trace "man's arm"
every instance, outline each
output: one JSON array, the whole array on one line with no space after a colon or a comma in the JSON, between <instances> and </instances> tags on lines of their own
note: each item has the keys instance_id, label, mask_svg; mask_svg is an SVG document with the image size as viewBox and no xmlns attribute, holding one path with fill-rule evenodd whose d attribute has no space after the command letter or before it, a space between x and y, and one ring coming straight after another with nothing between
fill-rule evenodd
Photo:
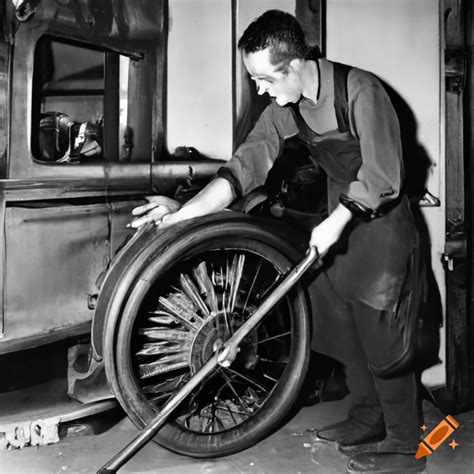
<instances>
[{"instance_id":1,"label":"man's arm","mask_svg":"<svg viewBox=\"0 0 474 474\"><path fill-rule=\"evenodd\" d=\"M353 134L359 139L361 147L362 164L358 172L357 179L350 184L349 189L346 195L341 196L341 202L329 217L313 230L311 235L310 244L317 247L320 254L324 254L340 237L345 227L352 218L354 212L360 210L360 214L367 219L376 218L376 211L382 205L398 197L400 193L403 171L399 125L397 117L389 98L381 84L371 76L359 78L359 82L355 81L354 91L349 87L350 109L350 118ZM368 74L364 72L358 72L359 76Z\"/></svg>"},{"instance_id":2,"label":"man's arm","mask_svg":"<svg viewBox=\"0 0 474 474\"><path fill-rule=\"evenodd\" d=\"M169 225L182 220L200 216L219 211L225 208L236 198L244 195L259 186L264 184L267 175L280 151L285 136L292 136L297 132L296 125L289 110L280 107L273 103L265 109L245 141L241 144L232 157L219 171L216 178L207 185L201 192L188 202L179 210L179 203L173 201L170 208L169 198L161 196L147 197L148 203L133 210L132 215L140 217L133 220L129 227L137 228L148 222L154 221L159 225Z\"/></svg>"},{"instance_id":3,"label":"man's arm","mask_svg":"<svg viewBox=\"0 0 474 474\"><path fill-rule=\"evenodd\" d=\"M213 180L195 196L187 202L176 212L165 215L157 225L164 226L174 224L181 221L200 216L206 215L223 210L233 202L237 195L234 188L230 182L224 178L218 177Z\"/></svg>"},{"instance_id":4,"label":"man's arm","mask_svg":"<svg viewBox=\"0 0 474 474\"><path fill-rule=\"evenodd\" d=\"M188 219L213 213L225 209L236 197L236 193L231 183L227 180L223 178L218 177L205 186L200 192L181 207L177 202L168 198L161 196L152 197L148 198L150 202L133 210L133 215L142 217L135 218L131 223L129 227L137 228L149 222L154 222L160 226L167 226Z\"/></svg>"},{"instance_id":5,"label":"man's arm","mask_svg":"<svg viewBox=\"0 0 474 474\"><path fill-rule=\"evenodd\" d=\"M325 255L331 246L335 244L339 239L344 229L352 218L352 213L345 207L340 203L329 216L312 230L309 246L316 247L320 256Z\"/></svg>"}]
</instances>

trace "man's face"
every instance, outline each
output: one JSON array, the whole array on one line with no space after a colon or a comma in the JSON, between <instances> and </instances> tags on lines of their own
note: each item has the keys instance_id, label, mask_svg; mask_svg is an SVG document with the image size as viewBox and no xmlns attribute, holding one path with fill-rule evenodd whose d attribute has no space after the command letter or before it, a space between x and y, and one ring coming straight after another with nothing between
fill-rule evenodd
<instances>
[{"instance_id":1,"label":"man's face","mask_svg":"<svg viewBox=\"0 0 474 474\"><path fill-rule=\"evenodd\" d=\"M252 79L256 84L258 95L268 93L270 97L275 98L278 105L282 106L292 102L296 103L300 99L302 91L296 74L289 65L279 64L273 65L270 60L270 47L266 49L247 54L243 54L243 62Z\"/></svg>"}]
</instances>

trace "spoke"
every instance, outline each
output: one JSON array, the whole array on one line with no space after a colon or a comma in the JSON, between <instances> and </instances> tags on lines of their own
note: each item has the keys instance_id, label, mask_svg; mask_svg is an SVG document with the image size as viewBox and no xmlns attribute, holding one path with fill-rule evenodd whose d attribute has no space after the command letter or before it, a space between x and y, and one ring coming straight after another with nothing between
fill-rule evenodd
<instances>
[{"instance_id":1,"label":"spoke","mask_svg":"<svg viewBox=\"0 0 474 474\"><path fill-rule=\"evenodd\" d=\"M232 419L233 423L237 425L238 423L234 416L234 412L232 410L229 406L227 400L223 400L221 401L225 404L225 408L219 407L218 407L219 409L227 411ZM244 413L239 412L235 412L235 413L244 415Z\"/></svg>"},{"instance_id":2,"label":"spoke","mask_svg":"<svg viewBox=\"0 0 474 474\"><path fill-rule=\"evenodd\" d=\"M272 377L265 373L263 374L262 375L262 376L270 380L276 384L277 382L278 384L278 380Z\"/></svg>"},{"instance_id":3,"label":"spoke","mask_svg":"<svg viewBox=\"0 0 474 474\"><path fill-rule=\"evenodd\" d=\"M191 331L195 332L203 325L203 320L196 314L193 302L182 292L170 294L166 297L159 296L159 305L171 315L178 320Z\"/></svg>"},{"instance_id":4,"label":"spoke","mask_svg":"<svg viewBox=\"0 0 474 474\"><path fill-rule=\"evenodd\" d=\"M261 357L258 359L263 362L269 363L280 364L287 364L288 362L289 361L273 360L267 358Z\"/></svg>"},{"instance_id":5,"label":"spoke","mask_svg":"<svg viewBox=\"0 0 474 474\"><path fill-rule=\"evenodd\" d=\"M212 275L212 279L209 276L206 265L206 261L202 261L197 267L193 268L193 274L198 284L200 292L204 295L209 306L211 310L211 314L213 312L218 313L217 297L215 293L214 286L212 280L214 278L214 271Z\"/></svg>"},{"instance_id":6,"label":"spoke","mask_svg":"<svg viewBox=\"0 0 474 474\"><path fill-rule=\"evenodd\" d=\"M235 255L232 264L229 274L230 282L229 294L227 310L231 313L234 311L235 304L241 281L245 259L245 255L241 254L239 256Z\"/></svg>"},{"instance_id":7,"label":"spoke","mask_svg":"<svg viewBox=\"0 0 474 474\"><path fill-rule=\"evenodd\" d=\"M236 409L229 408L227 402L225 402L226 404L226 408L222 407L218 407L219 409L228 411L231 415L234 414L241 415L242 417L247 416L247 413L243 411Z\"/></svg>"},{"instance_id":8,"label":"spoke","mask_svg":"<svg viewBox=\"0 0 474 474\"><path fill-rule=\"evenodd\" d=\"M256 344L262 344L272 340L277 339L282 337L291 335L291 331L287 331L287 332L279 334L274 336L268 337L262 340L257 341Z\"/></svg>"},{"instance_id":9,"label":"spoke","mask_svg":"<svg viewBox=\"0 0 474 474\"><path fill-rule=\"evenodd\" d=\"M162 393L153 397L151 397L148 399L156 405L163 405L171 398L172 394L172 392L167 392L169 393Z\"/></svg>"},{"instance_id":10,"label":"spoke","mask_svg":"<svg viewBox=\"0 0 474 474\"><path fill-rule=\"evenodd\" d=\"M224 320L225 324L225 328L227 333L222 336L222 339L225 340L232 335L231 327L229 322L228 315L226 310L225 297L226 294L224 290L222 297L222 313Z\"/></svg>"},{"instance_id":11,"label":"spoke","mask_svg":"<svg viewBox=\"0 0 474 474\"><path fill-rule=\"evenodd\" d=\"M250 384L252 384L259 389L267 393L269 392L268 388L261 384L256 380L252 377L243 374L233 369L229 368L228 370L234 375L244 380Z\"/></svg>"},{"instance_id":12,"label":"spoke","mask_svg":"<svg viewBox=\"0 0 474 474\"><path fill-rule=\"evenodd\" d=\"M283 276L279 273L278 272L274 280L263 292L263 293L257 295L257 299L262 302L267 295L267 294L276 287L282 277Z\"/></svg>"},{"instance_id":13,"label":"spoke","mask_svg":"<svg viewBox=\"0 0 474 474\"><path fill-rule=\"evenodd\" d=\"M170 363L171 359L167 361L160 360L147 364L143 364L139 365L139 375L141 379L150 378L165 373L170 372L188 367L188 362L182 356L181 360L177 359L174 363Z\"/></svg>"},{"instance_id":14,"label":"spoke","mask_svg":"<svg viewBox=\"0 0 474 474\"><path fill-rule=\"evenodd\" d=\"M185 331L181 329L177 329L159 328L153 327L155 328L138 328L136 335L140 336L144 336L149 339L154 340L166 341L170 342L179 341L191 344L193 339L193 335L191 332Z\"/></svg>"},{"instance_id":15,"label":"spoke","mask_svg":"<svg viewBox=\"0 0 474 474\"><path fill-rule=\"evenodd\" d=\"M229 282L231 282L230 272L228 258L226 258L226 270L225 277L223 277L223 288L225 289L229 286ZM222 274L223 276L223 269L221 269ZM235 259L235 256L234 257Z\"/></svg>"},{"instance_id":16,"label":"spoke","mask_svg":"<svg viewBox=\"0 0 474 474\"><path fill-rule=\"evenodd\" d=\"M220 373L224 379L227 385L234 394L236 398L244 409L247 410L248 413L252 414L254 412L238 394L232 384L232 382L224 371L220 370Z\"/></svg>"},{"instance_id":17,"label":"spoke","mask_svg":"<svg viewBox=\"0 0 474 474\"><path fill-rule=\"evenodd\" d=\"M257 269L254 276L251 286L247 294L247 295L241 314L244 315L245 311L246 308L251 294L259 273L261 269L262 265L262 261L260 258Z\"/></svg>"},{"instance_id":18,"label":"spoke","mask_svg":"<svg viewBox=\"0 0 474 474\"><path fill-rule=\"evenodd\" d=\"M137 356L146 357L154 356L155 357L165 354L170 354L174 353L183 352L189 349L189 344L185 341L170 342L166 341L161 341L157 342L149 343L144 343L141 348L136 354Z\"/></svg>"},{"instance_id":19,"label":"spoke","mask_svg":"<svg viewBox=\"0 0 474 474\"><path fill-rule=\"evenodd\" d=\"M210 315L210 311L202 299L198 289L194 283L189 275L185 274L180 274L180 283L182 288L185 293L193 302L197 308L199 308L204 316L208 317Z\"/></svg>"},{"instance_id":20,"label":"spoke","mask_svg":"<svg viewBox=\"0 0 474 474\"><path fill-rule=\"evenodd\" d=\"M158 311L149 311L148 314L152 315L147 318L147 322L150 322L159 325L171 326L175 326L177 323L176 319L170 315L166 312L157 310Z\"/></svg>"},{"instance_id":21,"label":"spoke","mask_svg":"<svg viewBox=\"0 0 474 474\"><path fill-rule=\"evenodd\" d=\"M186 427L191 428L190 424L193 417L195 417L199 418L198 407L196 402L192 401L191 400L188 404L189 410L188 412L180 416L184 419L184 420Z\"/></svg>"},{"instance_id":22,"label":"spoke","mask_svg":"<svg viewBox=\"0 0 474 474\"><path fill-rule=\"evenodd\" d=\"M224 423L219 417L216 412L218 408L217 406L216 409L214 412L215 419L217 427L219 428L219 427L223 430L227 429Z\"/></svg>"},{"instance_id":23,"label":"spoke","mask_svg":"<svg viewBox=\"0 0 474 474\"><path fill-rule=\"evenodd\" d=\"M213 421L213 417L207 417L207 423L205 429L204 427L204 432L206 432L207 428L209 431L207 432L212 433L213 431L213 426L214 422Z\"/></svg>"},{"instance_id":24,"label":"spoke","mask_svg":"<svg viewBox=\"0 0 474 474\"><path fill-rule=\"evenodd\" d=\"M153 394L158 393L156 392L163 393L172 393L179 385L182 378L178 377L172 377L158 383L150 385L142 385L142 389L144 393Z\"/></svg>"}]
</instances>

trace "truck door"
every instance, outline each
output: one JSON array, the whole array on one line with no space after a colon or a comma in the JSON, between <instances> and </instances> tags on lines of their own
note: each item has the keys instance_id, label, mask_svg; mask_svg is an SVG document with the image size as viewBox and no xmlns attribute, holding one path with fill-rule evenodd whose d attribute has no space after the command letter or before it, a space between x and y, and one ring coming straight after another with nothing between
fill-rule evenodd
<instances>
[{"instance_id":1,"label":"truck door","mask_svg":"<svg viewBox=\"0 0 474 474\"><path fill-rule=\"evenodd\" d=\"M129 10L108 0L93 8L86 2L58 2L46 0L39 5L33 17L23 24L15 19L12 3L7 2L13 54L10 69L10 143L8 161L1 174L4 209L3 334L0 352L6 352L88 331L101 279L111 259L130 231L126 227L131 208L144 201L142 196L151 192L151 165L162 153L162 104L164 60L163 21L163 2L155 2Z\"/></svg>"}]
</instances>

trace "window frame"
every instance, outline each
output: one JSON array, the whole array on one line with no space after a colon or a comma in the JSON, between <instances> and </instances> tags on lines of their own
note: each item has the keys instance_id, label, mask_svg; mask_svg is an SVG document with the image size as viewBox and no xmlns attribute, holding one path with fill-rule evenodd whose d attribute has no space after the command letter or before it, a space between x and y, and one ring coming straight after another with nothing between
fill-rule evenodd
<instances>
[{"instance_id":1,"label":"window frame","mask_svg":"<svg viewBox=\"0 0 474 474\"><path fill-rule=\"evenodd\" d=\"M64 34L52 30L43 23L39 24L32 21L25 25L16 32L15 47L12 64L11 111L11 124L10 147L6 187L8 198L24 201L29 199L105 195L145 194L151 192L151 163L157 156L156 152L162 150L163 132L163 102L162 98L164 74L162 67L164 63L164 45L160 42L149 45L151 49L147 50L144 45L143 52L134 53L124 48L110 47L102 42L98 45L106 49L127 56L133 61L141 59L149 64L149 70L158 72L150 81L154 85L149 125L152 143L145 146L147 161L137 162L111 162L89 163L78 166L59 166L45 162L38 163L33 157L31 148L32 120L33 66L36 43L45 34L60 40L70 40L89 46L97 45L77 35ZM155 96L160 96L159 102Z\"/></svg>"}]
</instances>

